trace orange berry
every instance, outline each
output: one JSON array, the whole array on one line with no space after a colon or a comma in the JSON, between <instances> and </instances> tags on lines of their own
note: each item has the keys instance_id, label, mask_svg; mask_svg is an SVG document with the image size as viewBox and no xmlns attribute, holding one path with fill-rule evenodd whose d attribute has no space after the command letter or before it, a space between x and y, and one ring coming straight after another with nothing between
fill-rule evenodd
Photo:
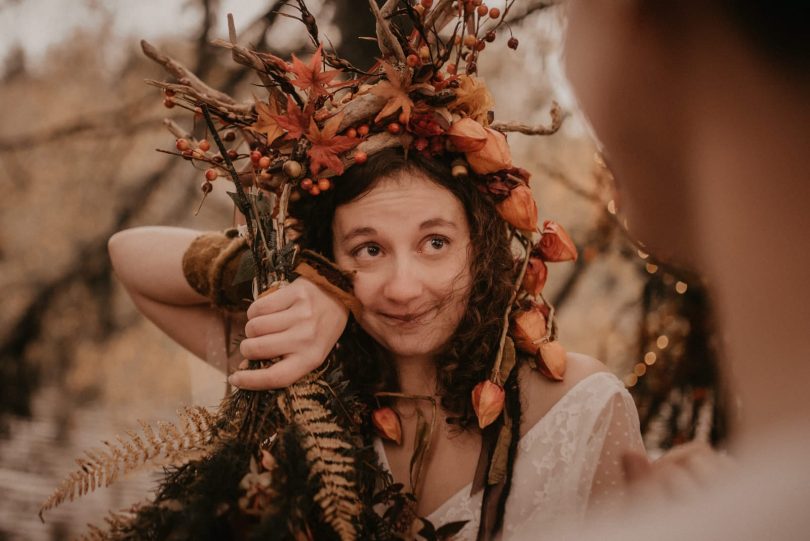
<instances>
[{"instance_id":1,"label":"orange berry","mask_svg":"<svg viewBox=\"0 0 810 541\"><path fill-rule=\"evenodd\" d=\"M392 122L387 125L387 131L390 133L395 135L401 133L402 129L402 125L396 122Z\"/></svg>"},{"instance_id":2,"label":"orange berry","mask_svg":"<svg viewBox=\"0 0 810 541\"><path fill-rule=\"evenodd\" d=\"M304 178L301 182L300 184L300 188L304 190L308 191L313 187L313 183L312 179L308 178Z\"/></svg>"},{"instance_id":3,"label":"orange berry","mask_svg":"<svg viewBox=\"0 0 810 541\"><path fill-rule=\"evenodd\" d=\"M500 9L496 7L494 7L489 10L489 14L490 18L496 19L500 17Z\"/></svg>"},{"instance_id":4,"label":"orange berry","mask_svg":"<svg viewBox=\"0 0 810 541\"><path fill-rule=\"evenodd\" d=\"M206 152L211 149L210 148L210 143L206 140L204 139L199 142L198 147L202 151Z\"/></svg>"},{"instance_id":5,"label":"orange berry","mask_svg":"<svg viewBox=\"0 0 810 541\"><path fill-rule=\"evenodd\" d=\"M316 196L320 194L320 190L317 185L310 187L309 193L314 196Z\"/></svg>"},{"instance_id":6,"label":"orange berry","mask_svg":"<svg viewBox=\"0 0 810 541\"><path fill-rule=\"evenodd\" d=\"M262 156L258 161L258 166L263 169L270 167L271 163L270 157L266 156Z\"/></svg>"},{"instance_id":7,"label":"orange berry","mask_svg":"<svg viewBox=\"0 0 810 541\"><path fill-rule=\"evenodd\" d=\"M317 185L320 191L326 191L330 189L331 187L331 181L327 178L322 178L318 180Z\"/></svg>"},{"instance_id":8,"label":"orange berry","mask_svg":"<svg viewBox=\"0 0 810 541\"><path fill-rule=\"evenodd\" d=\"M404 111L399 114L398 119L399 123L404 125L407 124L408 120L408 116L406 115Z\"/></svg>"},{"instance_id":9,"label":"orange berry","mask_svg":"<svg viewBox=\"0 0 810 541\"><path fill-rule=\"evenodd\" d=\"M477 40L476 36L472 34L469 34L464 37L463 41L465 46L469 48L473 48L476 44Z\"/></svg>"},{"instance_id":10,"label":"orange berry","mask_svg":"<svg viewBox=\"0 0 810 541\"><path fill-rule=\"evenodd\" d=\"M486 5L481 5L477 7L477 12L480 17L484 17L488 14L489 10Z\"/></svg>"},{"instance_id":11,"label":"orange berry","mask_svg":"<svg viewBox=\"0 0 810 541\"><path fill-rule=\"evenodd\" d=\"M358 135L362 136L363 137L369 134L369 127L367 124L363 124L358 127L357 130Z\"/></svg>"},{"instance_id":12,"label":"orange berry","mask_svg":"<svg viewBox=\"0 0 810 541\"><path fill-rule=\"evenodd\" d=\"M205 176L206 180L211 181L213 181L217 179L219 175L217 170L214 168L210 168L205 171Z\"/></svg>"},{"instance_id":13,"label":"orange berry","mask_svg":"<svg viewBox=\"0 0 810 541\"><path fill-rule=\"evenodd\" d=\"M351 138L356 138L358 134L356 129L352 127L346 130L345 135Z\"/></svg>"},{"instance_id":14,"label":"orange berry","mask_svg":"<svg viewBox=\"0 0 810 541\"><path fill-rule=\"evenodd\" d=\"M262 154L257 150L253 150L250 154L250 158L253 163L256 164L258 163L262 156Z\"/></svg>"},{"instance_id":15,"label":"orange berry","mask_svg":"<svg viewBox=\"0 0 810 541\"><path fill-rule=\"evenodd\" d=\"M176 140L176 146L177 150L182 151L188 150L190 147L189 141L184 138L180 138Z\"/></svg>"},{"instance_id":16,"label":"orange berry","mask_svg":"<svg viewBox=\"0 0 810 541\"><path fill-rule=\"evenodd\" d=\"M414 54L409 54L406 59L406 62L409 67L416 67L419 63L419 58Z\"/></svg>"},{"instance_id":17,"label":"orange berry","mask_svg":"<svg viewBox=\"0 0 810 541\"><path fill-rule=\"evenodd\" d=\"M366 163L368 157L367 153L366 153L362 151L356 151L353 155L354 162L357 164L361 164Z\"/></svg>"},{"instance_id":18,"label":"orange berry","mask_svg":"<svg viewBox=\"0 0 810 541\"><path fill-rule=\"evenodd\" d=\"M433 0L421 0L420 4L426 9L430 9L431 8L433 4Z\"/></svg>"},{"instance_id":19,"label":"orange berry","mask_svg":"<svg viewBox=\"0 0 810 541\"><path fill-rule=\"evenodd\" d=\"M451 63L446 66L446 70L449 74L453 75L457 73L457 68L456 64L452 63Z\"/></svg>"}]
</instances>

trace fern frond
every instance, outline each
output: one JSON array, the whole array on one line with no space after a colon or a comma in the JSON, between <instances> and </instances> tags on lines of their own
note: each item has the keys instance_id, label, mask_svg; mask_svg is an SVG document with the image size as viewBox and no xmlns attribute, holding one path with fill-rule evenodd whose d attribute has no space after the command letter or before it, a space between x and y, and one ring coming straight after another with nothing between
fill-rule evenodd
<instances>
[{"instance_id":1,"label":"fern frond","mask_svg":"<svg viewBox=\"0 0 810 541\"><path fill-rule=\"evenodd\" d=\"M327 387L322 382L307 378L288 388L293 423L300 427L302 436L301 446L309 464L309 478L317 483L318 489L314 497L315 501L322 509L325 522L331 526L342 541L356 540L357 532L356 525L362 511L358 490L355 482L356 474L354 459L351 452L353 448L344 429L335 421L334 414L325 407L331 396Z\"/></svg>"},{"instance_id":2,"label":"fern frond","mask_svg":"<svg viewBox=\"0 0 810 541\"><path fill-rule=\"evenodd\" d=\"M39 513L41 519L44 512L57 506L64 502L89 493L100 487L112 484L120 475L129 473L147 464L156 465L177 464L207 450L209 445L217 433L216 418L203 407L186 407L178 413L183 424L181 429L173 423L159 422L157 434L149 423L140 421L143 436L134 432L128 432L129 440L117 436L117 443L103 442L104 448L86 450L83 457L75 459L79 469L69 475L42 505Z\"/></svg>"}]
</instances>

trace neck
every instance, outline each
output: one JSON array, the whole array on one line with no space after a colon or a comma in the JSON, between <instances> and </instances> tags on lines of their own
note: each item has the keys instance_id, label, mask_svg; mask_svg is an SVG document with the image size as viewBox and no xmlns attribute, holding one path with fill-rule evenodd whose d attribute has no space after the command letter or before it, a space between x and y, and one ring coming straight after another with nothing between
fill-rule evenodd
<instances>
[{"instance_id":1,"label":"neck","mask_svg":"<svg viewBox=\"0 0 810 541\"><path fill-rule=\"evenodd\" d=\"M431 356L422 355L418 356L405 356L395 357L394 360L401 392L407 394L432 396L436 394L437 388L436 367L434 358Z\"/></svg>"},{"instance_id":2,"label":"neck","mask_svg":"<svg viewBox=\"0 0 810 541\"><path fill-rule=\"evenodd\" d=\"M696 188L694 206L703 266L716 300L732 386L742 405L741 421L736 430L738 440L745 440L773 425L805 423L810 413L810 284L807 276L810 260L806 234L810 228L810 154L805 149L806 129L810 122L810 111L803 88L780 80L754 56L724 51L702 66L703 71L692 79L709 81L693 93L703 98L694 108L691 184Z\"/></svg>"}]
</instances>

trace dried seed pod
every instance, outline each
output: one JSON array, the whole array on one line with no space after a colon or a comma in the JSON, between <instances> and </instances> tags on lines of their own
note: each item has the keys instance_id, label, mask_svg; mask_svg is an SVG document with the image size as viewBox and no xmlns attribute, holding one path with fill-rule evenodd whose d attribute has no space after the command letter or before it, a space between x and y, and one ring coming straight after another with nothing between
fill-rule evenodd
<instances>
[{"instance_id":1,"label":"dried seed pod","mask_svg":"<svg viewBox=\"0 0 810 541\"><path fill-rule=\"evenodd\" d=\"M283 163L283 171L288 177L292 179L296 179L300 177L304 173L304 169L302 165L298 162L294 160L289 160Z\"/></svg>"},{"instance_id":2,"label":"dried seed pod","mask_svg":"<svg viewBox=\"0 0 810 541\"><path fill-rule=\"evenodd\" d=\"M482 429L494 422L501 413L504 407L505 393L503 388L499 385L489 380L486 380L476 385L472 392L472 401L473 407L479 422L479 427Z\"/></svg>"},{"instance_id":3,"label":"dried seed pod","mask_svg":"<svg viewBox=\"0 0 810 541\"><path fill-rule=\"evenodd\" d=\"M380 436L398 444L402 444L402 431L401 422L397 413L391 407L382 407L373 411L372 416L372 421Z\"/></svg>"},{"instance_id":4,"label":"dried seed pod","mask_svg":"<svg viewBox=\"0 0 810 541\"><path fill-rule=\"evenodd\" d=\"M469 176L469 170L466 163L461 160L454 160L452 166L451 173L454 178L464 177Z\"/></svg>"},{"instance_id":5,"label":"dried seed pod","mask_svg":"<svg viewBox=\"0 0 810 541\"><path fill-rule=\"evenodd\" d=\"M566 370L566 352L559 342L555 341L547 341L541 343L536 358L536 365L538 370L544 375L550 379L557 381L562 381Z\"/></svg>"},{"instance_id":6,"label":"dried seed pod","mask_svg":"<svg viewBox=\"0 0 810 541\"><path fill-rule=\"evenodd\" d=\"M516 347L525 352L532 354L537 354L542 340L546 335L547 320L543 307L533 302L528 309L519 311L514 317L511 328Z\"/></svg>"}]
</instances>

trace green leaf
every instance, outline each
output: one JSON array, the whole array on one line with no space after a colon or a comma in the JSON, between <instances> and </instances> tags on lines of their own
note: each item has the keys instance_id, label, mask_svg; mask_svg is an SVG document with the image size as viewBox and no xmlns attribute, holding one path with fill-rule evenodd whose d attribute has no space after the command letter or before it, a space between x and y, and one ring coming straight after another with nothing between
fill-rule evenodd
<instances>
[{"instance_id":1,"label":"green leaf","mask_svg":"<svg viewBox=\"0 0 810 541\"><path fill-rule=\"evenodd\" d=\"M257 273L257 267L253 255L250 250L245 250L240 257L236 273L235 274L232 285L236 285L253 280Z\"/></svg>"},{"instance_id":2,"label":"green leaf","mask_svg":"<svg viewBox=\"0 0 810 541\"><path fill-rule=\"evenodd\" d=\"M502 414L504 418L493 453L487 479L487 483L490 485L498 484L505 479L508 460L509 447L512 439L512 424L505 407Z\"/></svg>"},{"instance_id":3,"label":"green leaf","mask_svg":"<svg viewBox=\"0 0 810 541\"><path fill-rule=\"evenodd\" d=\"M499 384L503 385L508 378L510 373L514 366L516 361L516 353L514 343L511 337L507 336L504 346L499 373Z\"/></svg>"},{"instance_id":4,"label":"green leaf","mask_svg":"<svg viewBox=\"0 0 810 541\"><path fill-rule=\"evenodd\" d=\"M420 408L416 407L417 421L414 449L411 459L410 466L410 475L411 489L415 494L417 491L417 486L424 461L427 448L429 443L430 433L429 424L426 419Z\"/></svg>"},{"instance_id":5,"label":"green leaf","mask_svg":"<svg viewBox=\"0 0 810 541\"><path fill-rule=\"evenodd\" d=\"M460 521L455 521L447 523L439 527L436 531L436 535L437 539L442 540L446 540L450 539L459 532L470 521L466 520Z\"/></svg>"}]
</instances>

